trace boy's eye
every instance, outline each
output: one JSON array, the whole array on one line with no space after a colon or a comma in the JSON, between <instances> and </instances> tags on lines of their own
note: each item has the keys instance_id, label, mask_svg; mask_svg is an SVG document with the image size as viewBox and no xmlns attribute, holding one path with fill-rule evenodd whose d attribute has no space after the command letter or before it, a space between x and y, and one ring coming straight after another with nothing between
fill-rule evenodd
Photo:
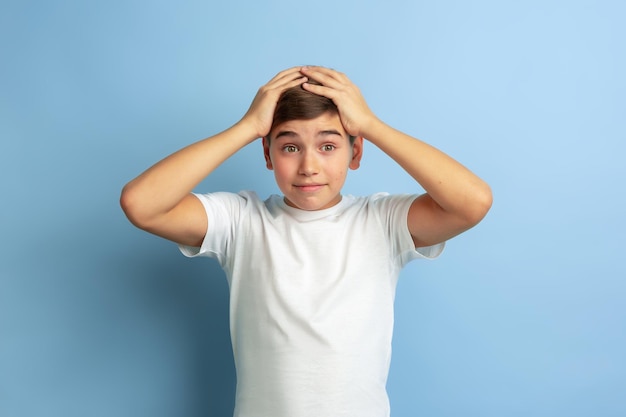
<instances>
[{"instance_id":1,"label":"boy's eye","mask_svg":"<svg viewBox=\"0 0 626 417\"><path fill-rule=\"evenodd\" d=\"M298 149L297 148L295 145L287 145L283 147L283 151L289 153L297 152Z\"/></svg>"},{"instance_id":2,"label":"boy's eye","mask_svg":"<svg viewBox=\"0 0 626 417\"><path fill-rule=\"evenodd\" d=\"M324 151L331 151L335 149L335 145L329 144L324 144L321 149Z\"/></svg>"}]
</instances>

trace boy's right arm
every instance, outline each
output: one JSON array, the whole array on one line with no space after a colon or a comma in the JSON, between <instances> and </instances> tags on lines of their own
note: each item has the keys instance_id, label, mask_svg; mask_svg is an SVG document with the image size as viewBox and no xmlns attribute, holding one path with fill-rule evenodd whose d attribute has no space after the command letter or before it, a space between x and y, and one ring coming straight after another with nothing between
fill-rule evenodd
<instances>
[{"instance_id":1,"label":"boy's right arm","mask_svg":"<svg viewBox=\"0 0 626 417\"><path fill-rule=\"evenodd\" d=\"M259 90L245 116L234 126L212 137L199 141L180 150L162 160L131 181L123 188L120 201L123 210L132 223L142 229L180 244L192 246L200 246L210 224L203 206L197 198L190 194L196 186L222 163L244 146L258 138L265 136L269 133L276 103L282 91L306 81L298 67L282 71Z\"/></svg>"},{"instance_id":2,"label":"boy's right arm","mask_svg":"<svg viewBox=\"0 0 626 417\"><path fill-rule=\"evenodd\" d=\"M194 187L206 177L225 160L242 147L254 139L254 133L247 124L241 123L217 135L192 144L178 151L162 160L131 181L123 188L120 201L123 210L130 221L139 228L183 245L199 246L207 232L208 220L201 202L194 196L190 194Z\"/></svg>"}]
</instances>

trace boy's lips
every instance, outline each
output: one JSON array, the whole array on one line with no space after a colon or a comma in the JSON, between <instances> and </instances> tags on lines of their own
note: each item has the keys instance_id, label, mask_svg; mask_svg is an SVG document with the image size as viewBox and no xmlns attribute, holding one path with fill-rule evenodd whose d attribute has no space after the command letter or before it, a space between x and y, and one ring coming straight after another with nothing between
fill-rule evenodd
<instances>
[{"instance_id":1,"label":"boy's lips","mask_svg":"<svg viewBox=\"0 0 626 417\"><path fill-rule=\"evenodd\" d=\"M300 190L302 191L309 192L316 191L323 187L324 184L320 184L314 183L316 184L296 184L295 187Z\"/></svg>"}]
</instances>

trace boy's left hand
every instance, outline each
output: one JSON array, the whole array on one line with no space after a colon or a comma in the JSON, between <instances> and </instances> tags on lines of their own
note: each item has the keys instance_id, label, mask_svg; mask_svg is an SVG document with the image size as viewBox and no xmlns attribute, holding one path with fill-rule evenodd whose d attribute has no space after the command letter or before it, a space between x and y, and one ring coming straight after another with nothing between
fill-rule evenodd
<instances>
[{"instance_id":1,"label":"boy's left hand","mask_svg":"<svg viewBox=\"0 0 626 417\"><path fill-rule=\"evenodd\" d=\"M369 108L358 87L344 74L335 70L323 67L313 66L308 66L301 69L302 74L322 84L318 85L304 82L303 87L308 91L329 98L334 102L338 109L340 118L346 132L352 136L365 136L369 126L377 118Z\"/></svg>"}]
</instances>

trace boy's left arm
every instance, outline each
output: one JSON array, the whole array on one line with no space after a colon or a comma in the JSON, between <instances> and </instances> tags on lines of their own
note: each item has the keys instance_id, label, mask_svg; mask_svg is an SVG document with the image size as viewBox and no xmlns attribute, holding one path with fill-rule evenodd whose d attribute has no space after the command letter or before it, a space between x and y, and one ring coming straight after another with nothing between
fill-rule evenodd
<instances>
[{"instance_id":1,"label":"boy's left arm","mask_svg":"<svg viewBox=\"0 0 626 417\"><path fill-rule=\"evenodd\" d=\"M482 180L454 159L435 148L390 127L377 120L364 136L390 156L420 184L426 192L414 200L409 211L407 223L416 247L428 246L448 240L478 224L490 209L492 202L492 194L489 186Z\"/></svg>"},{"instance_id":2,"label":"boy's left arm","mask_svg":"<svg viewBox=\"0 0 626 417\"><path fill-rule=\"evenodd\" d=\"M457 161L429 144L405 134L385 124L368 107L358 88L343 74L328 68L318 67L308 67L301 72L322 84L318 86L305 83L304 88L332 99L338 107L342 123L350 135L361 136L373 143L393 159L423 187L426 193L417 198L410 207L407 223L416 247L430 246L447 240L475 226L488 212L492 203L492 194L489 186L477 176Z\"/></svg>"}]
</instances>

